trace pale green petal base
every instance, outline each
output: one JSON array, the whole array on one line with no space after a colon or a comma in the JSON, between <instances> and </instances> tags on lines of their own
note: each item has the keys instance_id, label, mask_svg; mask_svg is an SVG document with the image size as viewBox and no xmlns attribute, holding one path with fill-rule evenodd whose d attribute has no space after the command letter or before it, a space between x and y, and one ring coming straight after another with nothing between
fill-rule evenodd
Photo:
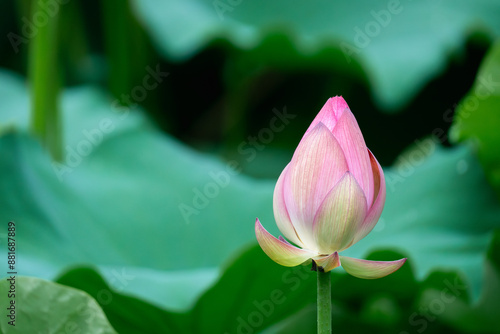
<instances>
[{"instance_id":1,"label":"pale green petal base","mask_svg":"<svg viewBox=\"0 0 500 334\"><path fill-rule=\"evenodd\" d=\"M336 252L335 252L327 256L325 256L317 257L313 259L319 268L320 267L321 267L323 272L328 272L340 266L340 262L338 253Z\"/></svg>"},{"instance_id":2,"label":"pale green petal base","mask_svg":"<svg viewBox=\"0 0 500 334\"><path fill-rule=\"evenodd\" d=\"M343 256L340 256L341 265L345 270L348 273L353 276L364 279L375 279L384 277L394 272L400 268L405 262L406 258L394 261L373 261L357 259Z\"/></svg>"}]
</instances>

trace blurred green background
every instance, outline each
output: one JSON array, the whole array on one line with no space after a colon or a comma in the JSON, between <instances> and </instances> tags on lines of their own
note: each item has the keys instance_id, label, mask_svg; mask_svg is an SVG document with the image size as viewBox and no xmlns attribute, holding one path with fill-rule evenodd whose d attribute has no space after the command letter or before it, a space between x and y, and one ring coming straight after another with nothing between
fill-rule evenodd
<instances>
[{"instance_id":1,"label":"blurred green background","mask_svg":"<svg viewBox=\"0 0 500 334\"><path fill-rule=\"evenodd\" d=\"M386 171L387 201L380 221L371 234L344 253L349 256L385 260L409 257L403 268L388 277L370 282L349 276L339 268L332 273L334 333L500 333L500 36L500 2L496 0L295 1L225 0L106 0L22 0L0 2L0 183L0 278L7 276L8 221L16 223L17 327L10 326L2 313L0 333L316 333L315 276L308 267L284 268L272 262L255 243L254 222L257 215L269 231L278 236L272 212L272 195L275 182L316 113L330 96L343 95L357 119L367 144ZM7 308L9 282L4 278L0 283L0 310Z\"/></svg>"}]
</instances>

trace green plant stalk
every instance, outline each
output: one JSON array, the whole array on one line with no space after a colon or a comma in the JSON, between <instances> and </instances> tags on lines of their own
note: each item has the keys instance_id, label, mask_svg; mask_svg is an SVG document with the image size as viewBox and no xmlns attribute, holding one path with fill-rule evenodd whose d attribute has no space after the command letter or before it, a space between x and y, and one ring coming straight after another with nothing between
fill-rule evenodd
<instances>
[{"instance_id":1,"label":"green plant stalk","mask_svg":"<svg viewBox=\"0 0 500 334\"><path fill-rule=\"evenodd\" d=\"M29 76L31 87L31 130L33 134L39 138L43 146L48 149L54 160L61 160L62 156L62 143L61 128L58 104L58 97L60 82L58 67L59 63L57 58L58 52L58 14L54 15L49 15L50 10L47 10L45 1L33 0L31 4L31 14L43 15L48 18L45 24L39 24L36 26L37 32L31 42L29 52Z\"/></svg>"},{"instance_id":2,"label":"green plant stalk","mask_svg":"<svg viewBox=\"0 0 500 334\"><path fill-rule=\"evenodd\" d=\"M317 318L318 334L331 334L332 332L331 302L331 281L330 272L324 272L318 267L317 274Z\"/></svg>"},{"instance_id":3,"label":"green plant stalk","mask_svg":"<svg viewBox=\"0 0 500 334\"><path fill-rule=\"evenodd\" d=\"M131 62L133 47L130 34L131 30L131 26L129 11L129 1L117 0L107 0L102 2L102 10L103 16L105 44L109 67L108 82L109 88L111 92L116 98L120 98L120 102L124 103L120 97L121 94L129 92L132 87L132 80L134 64Z\"/></svg>"}]
</instances>

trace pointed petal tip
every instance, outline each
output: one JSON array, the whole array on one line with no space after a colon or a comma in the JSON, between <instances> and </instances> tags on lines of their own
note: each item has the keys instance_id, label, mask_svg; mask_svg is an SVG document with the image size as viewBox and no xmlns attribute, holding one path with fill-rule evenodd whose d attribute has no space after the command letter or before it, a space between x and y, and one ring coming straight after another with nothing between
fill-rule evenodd
<instances>
[{"instance_id":1,"label":"pointed petal tip","mask_svg":"<svg viewBox=\"0 0 500 334\"><path fill-rule=\"evenodd\" d=\"M343 150L349 169L353 174L363 190L367 200L367 204L370 208L373 200L373 173L369 154L361 131L355 117L347 108L342 114L332 132Z\"/></svg>"},{"instance_id":2,"label":"pointed petal tip","mask_svg":"<svg viewBox=\"0 0 500 334\"><path fill-rule=\"evenodd\" d=\"M399 269L406 262L407 258L403 258L399 260L391 261L374 261L357 259L343 256L340 256L341 265L345 270L348 273L353 276L364 279L376 279L381 278L393 273Z\"/></svg>"},{"instance_id":3,"label":"pointed petal tip","mask_svg":"<svg viewBox=\"0 0 500 334\"><path fill-rule=\"evenodd\" d=\"M328 99L320 110L307 130L306 134L312 130L319 122L323 123L329 130L331 132L335 126L338 120L344 111L349 108L346 102L342 96L335 96Z\"/></svg>"},{"instance_id":4,"label":"pointed petal tip","mask_svg":"<svg viewBox=\"0 0 500 334\"><path fill-rule=\"evenodd\" d=\"M333 111L337 120L338 120L345 110L350 110L348 105L344 98L340 95L332 97L326 102L330 104Z\"/></svg>"},{"instance_id":5,"label":"pointed petal tip","mask_svg":"<svg viewBox=\"0 0 500 334\"><path fill-rule=\"evenodd\" d=\"M329 102L332 103L339 104L343 104L347 105L346 101L345 100L342 95L337 95L330 98L329 97Z\"/></svg>"}]
</instances>

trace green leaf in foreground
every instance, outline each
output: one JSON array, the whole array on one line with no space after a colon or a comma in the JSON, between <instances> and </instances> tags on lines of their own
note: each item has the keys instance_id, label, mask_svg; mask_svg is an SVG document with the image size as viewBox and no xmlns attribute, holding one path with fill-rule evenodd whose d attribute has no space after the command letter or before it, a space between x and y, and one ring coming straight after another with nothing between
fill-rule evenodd
<instances>
[{"instance_id":1,"label":"green leaf in foreground","mask_svg":"<svg viewBox=\"0 0 500 334\"><path fill-rule=\"evenodd\" d=\"M192 333L219 333L252 332L258 331L298 311L303 307L315 301L315 294L316 278L309 265L304 265L291 268L282 267L269 260L259 247L255 246L238 257L225 271L218 282L201 297L191 312L191 316L197 321L191 322Z\"/></svg>"},{"instance_id":2,"label":"green leaf in foreground","mask_svg":"<svg viewBox=\"0 0 500 334\"><path fill-rule=\"evenodd\" d=\"M2 319L0 323L0 332L4 334L17 333L25 334L52 333L82 333L105 334L116 334L97 302L86 293L82 291L55 283L32 277L16 277L14 281L10 281L3 277L0 283L0 307L2 311ZM9 325L5 314L11 311L7 311L11 304L11 300L15 300L15 326ZM8 291L13 289L10 284L14 282L15 298L7 298Z\"/></svg>"},{"instance_id":3,"label":"green leaf in foreground","mask_svg":"<svg viewBox=\"0 0 500 334\"><path fill-rule=\"evenodd\" d=\"M59 283L82 289L95 298L101 305L112 325L121 333L134 333L138 332L151 333L251 333L270 328L315 303L316 273L310 271L310 264L289 268L277 265L264 254L258 245L245 251L233 261L229 263L216 283L200 297L192 309L184 313L169 312L134 298L123 295L107 285L103 279L92 269L80 268L71 270L58 279ZM363 303L364 300L382 293L397 296L397 306L406 305L406 310L416 291L414 278L408 265L392 277L374 281L360 280L337 271L333 277L333 298L336 306L337 322L344 323L353 321L354 316L345 310L349 303ZM401 255L388 252L375 254L378 258L392 260ZM315 316L312 322L306 326L315 328ZM360 326L367 329L367 321Z\"/></svg>"},{"instance_id":4,"label":"green leaf in foreground","mask_svg":"<svg viewBox=\"0 0 500 334\"><path fill-rule=\"evenodd\" d=\"M225 333L244 332L249 330L254 331L261 329L287 317L315 300L315 278L308 265L294 268L284 268L267 259L258 246L246 251L227 267L220 279L200 298L192 309L184 313L169 312L134 298L126 296L109 287L101 277L91 269L83 268L71 270L58 279L58 282L84 290L98 300L113 326L121 333ZM106 295L106 299L98 297Z\"/></svg>"},{"instance_id":5,"label":"green leaf in foreground","mask_svg":"<svg viewBox=\"0 0 500 334\"><path fill-rule=\"evenodd\" d=\"M216 333L291 333L304 334L316 332L315 275L308 265L288 268L277 265L262 252L258 245L245 251L227 266L215 284L203 294L192 309L183 313L166 311L148 303L116 291L105 282L94 270L87 268L74 268L60 277L57 282L84 290L98 301L112 325L121 333L186 333L193 334ZM349 333L386 333L417 332L425 327L425 331L431 333L462 333L462 328L470 333L495 333L497 320L494 312L500 307L498 297L499 279L487 274L484 279L485 289L478 303L471 302L467 295L467 286L457 272L436 271L422 282L416 281L410 265L405 265L396 273L378 280L361 280L336 270L332 274L333 327L337 333L349 328ZM403 255L387 251L379 251L369 255L369 259L392 260ZM498 267L498 236L490 248L488 262Z\"/></svg>"},{"instance_id":6,"label":"green leaf in foreground","mask_svg":"<svg viewBox=\"0 0 500 334\"><path fill-rule=\"evenodd\" d=\"M174 333L178 334L187 333L187 316L184 314L165 311L151 304L141 300L118 292L107 284L101 276L92 269L83 267L72 269L64 273L57 281L58 283L78 288L86 292L97 300L114 328L120 333L144 333L153 334ZM168 285L163 288L168 289Z\"/></svg>"},{"instance_id":7,"label":"green leaf in foreground","mask_svg":"<svg viewBox=\"0 0 500 334\"><path fill-rule=\"evenodd\" d=\"M492 46L482 64L472 88L468 95L464 98L458 106L452 129L450 131L451 139L457 142L468 140L474 145L478 153L479 158L485 169L490 182L495 188L500 199L500 133L499 129L500 125L500 41Z\"/></svg>"}]
</instances>

